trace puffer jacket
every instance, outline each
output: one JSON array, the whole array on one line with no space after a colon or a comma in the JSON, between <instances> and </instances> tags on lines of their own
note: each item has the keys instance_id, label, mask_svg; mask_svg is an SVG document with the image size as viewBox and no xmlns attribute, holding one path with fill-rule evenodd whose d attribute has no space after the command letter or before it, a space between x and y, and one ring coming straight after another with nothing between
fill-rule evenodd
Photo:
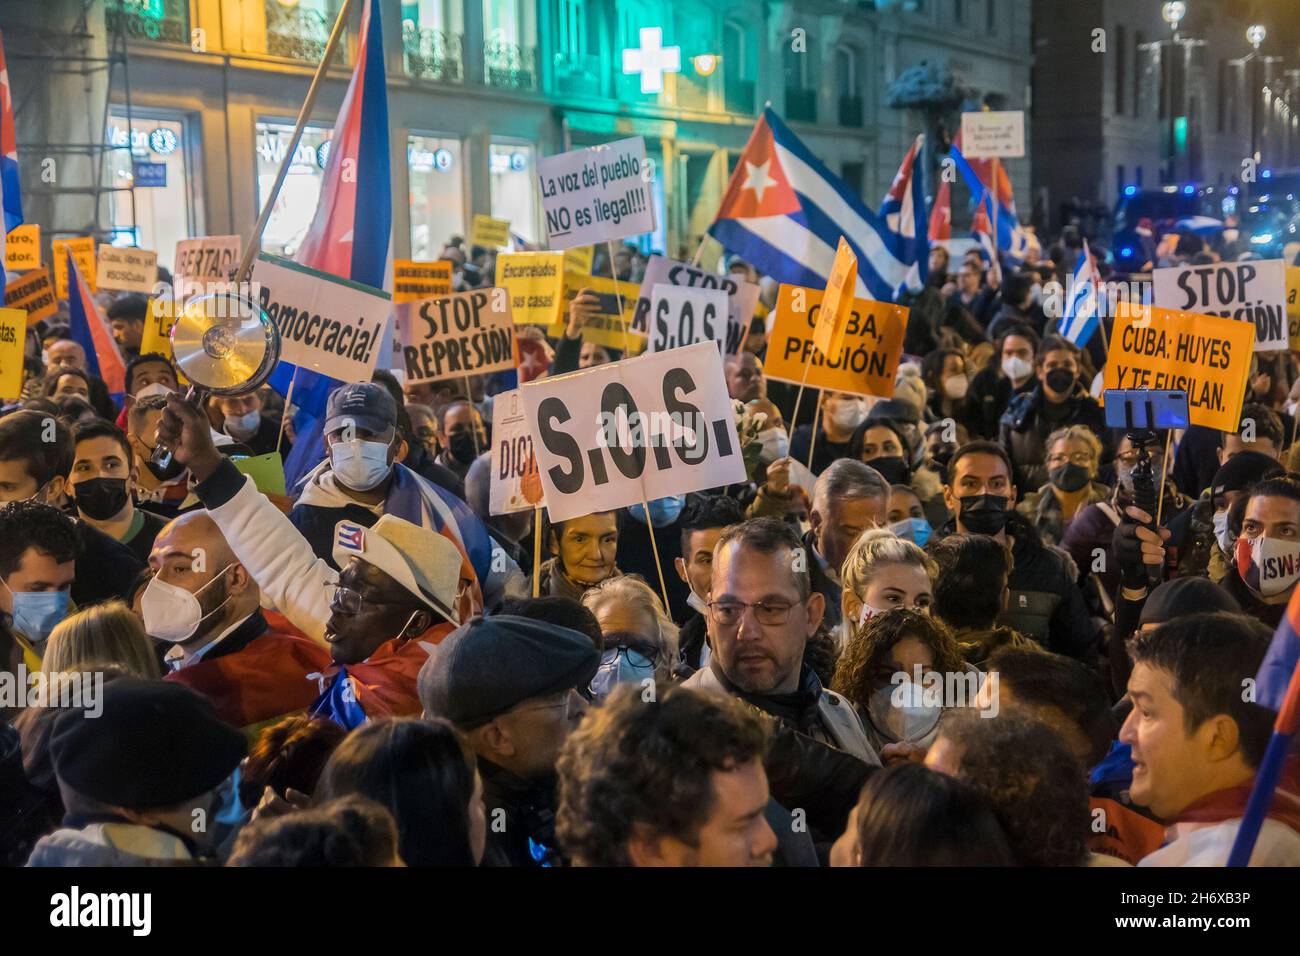
<instances>
[{"instance_id":1,"label":"puffer jacket","mask_svg":"<svg viewBox=\"0 0 1300 956\"><path fill-rule=\"evenodd\" d=\"M1068 425L1084 425L1094 432L1108 449L1109 435L1103 410L1081 385L1076 384L1074 391L1050 422L1045 414L1046 399L1041 384L1028 392L1015 395L1011 399L999 425L1000 442L1011 457L1015 470L1016 487L1022 491L1039 488L1048 482L1046 460L1046 442L1053 430ZM1104 453L1103 461L1109 460L1109 455Z\"/></svg>"}]
</instances>

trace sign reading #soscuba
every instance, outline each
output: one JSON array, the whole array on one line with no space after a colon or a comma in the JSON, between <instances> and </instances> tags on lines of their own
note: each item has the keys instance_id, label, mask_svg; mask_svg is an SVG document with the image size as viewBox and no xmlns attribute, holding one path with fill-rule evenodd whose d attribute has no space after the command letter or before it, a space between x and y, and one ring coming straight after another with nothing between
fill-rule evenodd
<instances>
[{"instance_id":1,"label":"sign reading #soscuba","mask_svg":"<svg viewBox=\"0 0 1300 956\"><path fill-rule=\"evenodd\" d=\"M537 165L551 249L561 250L655 231L655 220L643 137L634 137L599 146L572 151L541 159Z\"/></svg>"}]
</instances>

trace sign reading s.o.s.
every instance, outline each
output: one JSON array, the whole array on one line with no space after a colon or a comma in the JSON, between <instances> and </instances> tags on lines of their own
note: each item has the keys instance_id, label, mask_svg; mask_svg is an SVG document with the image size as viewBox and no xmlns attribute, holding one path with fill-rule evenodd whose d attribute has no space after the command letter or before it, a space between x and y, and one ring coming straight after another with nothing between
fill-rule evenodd
<instances>
[{"instance_id":1,"label":"sign reading s.o.s.","mask_svg":"<svg viewBox=\"0 0 1300 956\"><path fill-rule=\"evenodd\" d=\"M758 285L733 274L720 276L689 264L658 255L652 255L647 263L636 308L632 329L638 333L646 333L650 328L650 292L658 284L664 283L698 289L722 289L728 296L727 326L724 353L731 354L738 352L756 308L760 291Z\"/></svg>"},{"instance_id":2,"label":"sign reading s.o.s.","mask_svg":"<svg viewBox=\"0 0 1300 956\"><path fill-rule=\"evenodd\" d=\"M659 283L651 291L649 351L660 352L702 341L717 341L721 350L726 342L728 297L722 289L698 289Z\"/></svg>"},{"instance_id":3,"label":"sign reading s.o.s.","mask_svg":"<svg viewBox=\"0 0 1300 956\"><path fill-rule=\"evenodd\" d=\"M521 388L550 520L559 521L599 511L608 511L636 503L744 481L746 473L718 348L709 341L598 366L568 375L534 381Z\"/></svg>"}]
</instances>

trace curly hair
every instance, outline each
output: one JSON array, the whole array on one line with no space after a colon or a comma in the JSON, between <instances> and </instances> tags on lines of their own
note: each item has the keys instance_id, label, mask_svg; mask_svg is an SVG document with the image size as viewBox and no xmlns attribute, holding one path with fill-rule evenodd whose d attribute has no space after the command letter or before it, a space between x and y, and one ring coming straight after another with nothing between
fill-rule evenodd
<instances>
[{"instance_id":1,"label":"curly hair","mask_svg":"<svg viewBox=\"0 0 1300 956\"><path fill-rule=\"evenodd\" d=\"M235 867L368 867L389 865L395 860L397 852L397 828L391 813L378 802L353 794L312 809L293 812L281 817L256 820L240 830L228 866Z\"/></svg>"},{"instance_id":2,"label":"curly hair","mask_svg":"<svg viewBox=\"0 0 1300 956\"><path fill-rule=\"evenodd\" d=\"M962 673L966 668L958 645L949 629L938 620L912 610L895 609L872 617L850 635L840 655L830 688L863 710L867 707L873 691L876 673L885 660L888 651L904 639L916 638L928 647L933 654L935 671L946 674Z\"/></svg>"},{"instance_id":3,"label":"curly hair","mask_svg":"<svg viewBox=\"0 0 1300 956\"><path fill-rule=\"evenodd\" d=\"M714 804L712 772L729 770L765 756L768 736L760 719L738 700L723 694L675 686L669 687L652 703L642 702L640 686L620 685L600 708L590 711L580 727L568 738L558 761L559 782L556 833L561 847L577 864L592 866L628 866L631 862L626 846L637 825L693 845Z\"/></svg>"},{"instance_id":4,"label":"curly hair","mask_svg":"<svg viewBox=\"0 0 1300 956\"><path fill-rule=\"evenodd\" d=\"M1042 723L1024 715L1007 712L992 718L982 717L978 711L948 711L940 725L938 738L948 740L961 755L958 776L986 800L1004 829L1017 863L1023 866L1080 866L1086 861L1090 816L1086 773L1061 736Z\"/></svg>"},{"instance_id":5,"label":"curly hair","mask_svg":"<svg viewBox=\"0 0 1300 956\"><path fill-rule=\"evenodd\" d=\"M251 747L240 774L240 799L244 806L253 807L258 804L267 786L283 797L289 788L312 795L328 758L348 733L342 726L326 718L314 718L302 714L287 717L262 730Z\"/></svg>"},{"instance_id":6,"label":"curly hair","mask_svg":"<svg viewBox=\"0 0 1300 956\"><path fill-rule=\"evenodd\" d=\"M27 550L34 549L61 564L75 560L80 550L80 543L75 523L59 509L47 504L28 501L13 501L0 508L0 577L6 578L16 570Z\"/></svg>"}]
</instances>

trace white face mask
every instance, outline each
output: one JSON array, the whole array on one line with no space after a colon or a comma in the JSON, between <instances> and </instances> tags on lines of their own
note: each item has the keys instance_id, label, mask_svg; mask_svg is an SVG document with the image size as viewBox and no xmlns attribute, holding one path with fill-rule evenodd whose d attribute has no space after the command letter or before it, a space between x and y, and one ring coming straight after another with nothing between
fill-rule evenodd
<instances>
[{"instance_id":1,"label":"white face mask","mask_svg":"<svg viewBox=\"0 0 1300 956\"><path fill-rule=\"evenodd\" d=\"M839 402L832 416L834 423L842 430L852 430L857 428L866 417L866 410L864 404L859 401L852 400Z\"/></svg>"},{"instance_id":2,"label":"white face mask","mask_svg":"<svg viewBox=\"0 0 1300 956\"><path fill-rule=\"evenodd\" d=\"M1255 538L1239 538L1236 543L1237 571L1248 588L1266 599L1286 592L1300 580L1300 542L1262 536Z\"/></svg>"},{"instance_id":3,"label":"white face mask","mask_svg":"<svg viewBox=\"0 0 1300 956\"><path fill-rule=\"evenodd\" d=\"M227 433L236 438L245 438L250 437L256 433L261 423L261 415L260 410L255 409L245 414L237 416L229 416L225 418L224 427Z\"/></svg>"},{"instance_id":4,"label":"white face mask","mask_svg":"<svg viewBox=\"0 0 1300 956\"><path fill-rule=\"evenodd\" d=\"M962 400L966 395L969 388L969 380L963 375L954 375L943 380L943 386L945 394L949 399L956 400Z\"/></svg>"},{"instance_id":5,"label":"white face mask","mask_svg":"<svg viewBox=\"0 0 1300 956\"><path fill-rule=\"evenodd\" d=\"M332 470L341 483L352 490L368 491L382 483L391 470L388 460L389 445L385 443L356 439L351 441L340 441L333 444L330 449Z\"/></svg>"},{"instance_id":6,"label":"white face mask","mask_svg":"<svg viewBox=\"0 0 1300 956\"><path fill-rule=\"evenodd\" d=\"M899 685L889 684L874 692L869 700L868 715L872 724L882 737L894 742L903 741L927 744L936 732L943 708L925 703L924 688L911 681L907 681Z\"/></svg>"},{"instance_id":7,"label":"white face mask","mask_svg":"<svg viewBox=\"0 0 1300 956\"><path fill-rule=\"evenodd\" d=\"M787 456L789 447L788 437L784 429L777 427L772 427L759 432L757 438L762 447L762 451L760 455L761 460L768 463Z\"/></svg>"},{"instance_id":8,"label":"white face mask","mask_svg":"<svg viewBox=\"0 0 1300 956\"><path fill-rule=\"evenodd\" d=\"M705 601L697 595L691 587L688 592L687 604L698 613L702 615L707 614L707 605Z\"/></svg>"},{"instance_id":9,"label":"white face mask","mask_svg":"<svg viewBox=\"0 0 1300 956\"><path fill-rule=\"evenodd\" d=\"M141 597L141 612L146 633L156 639L171 643L183 642L193 636L204 619L220 611L231 598L231 594L207 615L203 614L197 595L223 577L232 563L194 593L164 581L156 576L151 579Z\"/></svg>"},{"instance_id":10,"label":"white face mask","mask_svg":"<svg viewBox=\"0 0 1300 956\"><path fill-rule=\"evenodd\" d=\"M1228 528L1228 521L1229 513L1226 511L1214 513L1212 521L1216 540L1223 554L1228 557L1233 554L1234 539Z\"/></svg>"},{"instance_id":11,"label":"white face mask","mask_svg":"<svg viewBox=\"0 0 1300 956\"><path fill-rule=\"evenodd\" d=\"M1031 363L1018 356L1011 356L1003 359L1001 367L1005 375L1014 381L1025 379L1032 374L1033 368Z\"/></svg>"},{"instance_id":12,"label":"white face mask","mask_svg":"<svg viewBox=\"0 0 1300 956\"><path fill-rule=\"evenodd\" d=\"M143 387L136 392L134 397L137 400L158 396L168 396L172 394L173 390L160 382L156 382Z\"/></svg>"}]
</instances>

